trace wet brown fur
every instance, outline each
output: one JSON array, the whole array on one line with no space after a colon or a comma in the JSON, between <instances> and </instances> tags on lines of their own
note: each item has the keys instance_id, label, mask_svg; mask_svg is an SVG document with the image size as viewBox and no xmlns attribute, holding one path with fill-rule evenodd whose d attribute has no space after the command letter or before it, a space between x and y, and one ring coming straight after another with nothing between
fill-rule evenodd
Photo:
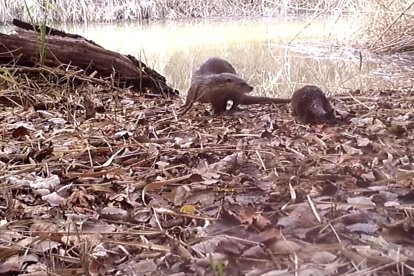
<instances>
[{"instance_id":1,"label":"wet brown fur","mask_svg":"<svg viewBox=\"0 0 414 276\"><path fill-rule=\"evenodd\" d=\"M330 103L321 89L316 86L312 85L307 85L299 89L294 92L291 99L292 111L293 115L297 117L300 122L305 123L313 123L332 122L335 120L334 111Z\"/></svg>"},{"instance_id":2,"label":"wet brown fur","mask_svg":"<svg viewBox=\"0 0 414 276\"><path fill-rule=\"evenodd\" d=\"M290 99L273 98L245 95L253 90L252 86L248 84L245 80L238 76L233 66L228 62L220 58L210 58L201 65L199 69L195 71L191 84L187 94L186 102L180 115L183 115L189 110L195 101L203 103L211 103L214 114L225 113L228 101L230 100L234 103L229 111L235 111L238 105L246 105L255 104L274 103L278 104L283 103L289 103Z\"/></svg>"}]
</instances>

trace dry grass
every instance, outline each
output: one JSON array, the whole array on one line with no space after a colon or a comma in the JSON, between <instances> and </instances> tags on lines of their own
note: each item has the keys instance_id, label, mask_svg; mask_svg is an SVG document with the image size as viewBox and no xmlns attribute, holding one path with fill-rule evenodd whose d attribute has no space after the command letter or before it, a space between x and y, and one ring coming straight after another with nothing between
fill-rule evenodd
<instances>
[{"instance_id":1,"label":"dry grass","mask_svg":"<svg viewBox=\"0 0 414 276\"><path fill-rule=\"evenodd\" d=\"M66 0L55 1L45 0L50 2L48 10L50 14L49 18L53 22L113 22L148 19L167 19L213 17L256 16L271 16L304 13L323 13L327 12L334 13L348 11L353 7L351 0L325 0L303 1L270 1L262 0L258 1L238 0L212 0L206 1L184 0L91 0L82 0L78 1ZM5 0L0 2L0 21L4 22L9 21L15 17L19 18L23 20L28 19L28 13L25 8L24 1ZM43 17L42 0L27 1L31 13L35 19L39 19Z\"/></svg>"},{"instance_id":2,"label":"dry grass","mask_svg":"<svg viewBox=\"0 0 414 276\"><path fill-rule=\"evenodd\" d=\"M394 53L409 52L414 50L414 23L413 19L414 15L414 1L410 0L391 0L375 1L368 1L362 6L359 14L361 17L360 19L365 22L364 27L361 31L362 44L364 44L370 49L378 53Z\"/></svg>"}]
</instances>

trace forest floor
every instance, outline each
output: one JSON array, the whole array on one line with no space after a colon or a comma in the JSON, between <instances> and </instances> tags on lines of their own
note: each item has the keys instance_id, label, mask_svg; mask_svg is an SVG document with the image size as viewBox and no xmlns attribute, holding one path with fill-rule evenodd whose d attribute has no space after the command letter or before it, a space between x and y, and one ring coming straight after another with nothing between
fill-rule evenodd
<instances>
[{"instance_id":1,"label":"forest floor","mask_svg":"<svg viewBox=\"0 0 414 276\"><path fill-rule=\"evenodd\" d=\"M0 78L0 275L355 275L407 275L414 272L413 182L414 176L413 129L414 125L414 92L409 90L391 91L357 91L334 96L331 100L340 119L337 125L303 125L296 122L288 105L244 106L232 115L211 116L207 105L197 104L184 117L177 114L182 100L137 94L127 89L114 89L101 83L57 83L43 76L29 77L23 73L12 81Z\"/></svg>"}]
</instances>

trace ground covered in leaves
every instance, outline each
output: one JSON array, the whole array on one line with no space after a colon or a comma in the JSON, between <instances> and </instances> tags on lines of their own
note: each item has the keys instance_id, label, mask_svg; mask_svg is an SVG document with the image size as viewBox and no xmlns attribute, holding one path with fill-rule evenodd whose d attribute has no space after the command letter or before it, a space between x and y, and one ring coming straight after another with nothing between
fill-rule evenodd
<instances>
[{"instance_id":1,"label":"ground covered in leaves","mask_svg":"<svg viewBox=\"0 0 414 276\"><path fill-rule=\"evenodd\" d=\"M414 166L413 143L414 111L412 91L358 91L336 96L332 100L340 122L335 125L303 125L296 122L290 113L290 106L243 107L232 115L211 116L207 106L199 104L182 117L176 114L183 101L154 95L141 95L128 90L115 89L108 83L85 79L80 83L70 78L64 81L45 76L27 76L23 73L16 79L2 78L0 85L0 275L85 275L367 275L408 275L414 271L414 229L412 225L414 194L413 190Z\"/></svg>"}]
</instances>

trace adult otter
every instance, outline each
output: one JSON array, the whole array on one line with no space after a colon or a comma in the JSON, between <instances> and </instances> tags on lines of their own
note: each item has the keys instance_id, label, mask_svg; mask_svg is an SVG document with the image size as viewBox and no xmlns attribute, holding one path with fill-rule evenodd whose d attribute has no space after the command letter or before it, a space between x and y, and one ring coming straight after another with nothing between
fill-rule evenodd
<instances>
[{"instance_id":1,"label":"adult otter","mask_svg":"<svg viewBox=\"0 0 414 276\"><path fill-rule=\"evenodd\" d=\"M294 92L291 99L292 109L293 115L297 117L300 122L305 123L312 123L331 122L335 121L334 110L325 95L319 87L312 85L307 85L299 89Z\"/></svg>"},{"instance_id":2,"label":"adult otter","mask_svg":"<svg viewBox=\"0 0 414 276\"><path fill-rule=\"evenodd\" d=\"M262 104L267 103L274 103L278 104L283 103L289 103L291 99L272 98L268 97L250 96L245 94L252 91L254 88L243 79L237 75L236 71L230 63L223 59L215 57L207 60L196 70L193 76L190 87L187 94L186 102L181 113L182 116L189 110L195 101L203 103L211 103L214 114L219 114L225 112L227 107L227 102L230 100L234 103L229 111L235 111L238 105Z\"/></svg>"}]
</instances>

